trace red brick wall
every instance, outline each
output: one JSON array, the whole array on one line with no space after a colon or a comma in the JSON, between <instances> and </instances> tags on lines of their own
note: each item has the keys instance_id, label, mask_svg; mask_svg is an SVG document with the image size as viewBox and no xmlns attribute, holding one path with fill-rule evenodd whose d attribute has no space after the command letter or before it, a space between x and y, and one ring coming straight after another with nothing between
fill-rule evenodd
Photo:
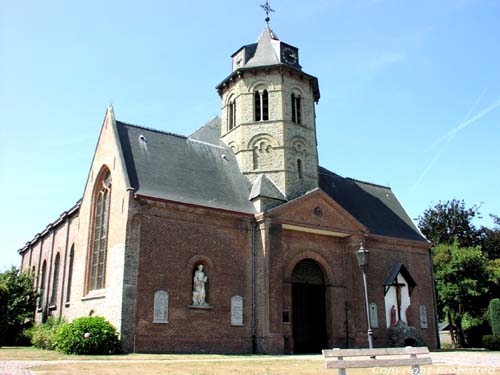
<instances>
[{"instance_id":1,"label":"red brick wall","mask_svg":"<svg viewBox=\"0 0 500 375\"><path fill-rule=\"evenodd\" d=\"M231 353L252 352L251 330L251 246L251 227L249 222L235 216L220 214L214 211L204 210L180 210L152 205L141 217L141 224L136 314L137 318L135 349L140 352L209 352ZM200 263L204 264L208 278L207 289L207 301L213 309L195 309L187 307L192 303L192 280L194 267ZM163 324L153 323L153 297L156 290L166 290L169 294L169 323ZM233 295L242 295L244 303L244 327L231 327L230 302Z\"/></svg>"}]
</instances>

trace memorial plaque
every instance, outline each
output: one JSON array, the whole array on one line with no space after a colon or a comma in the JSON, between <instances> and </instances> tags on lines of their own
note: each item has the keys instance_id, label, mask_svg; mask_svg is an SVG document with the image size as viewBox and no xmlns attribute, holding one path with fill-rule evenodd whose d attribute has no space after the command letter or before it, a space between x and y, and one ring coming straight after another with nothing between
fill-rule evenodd
<instances>
[{"instance_id":1,"label":"memorial plaque","mask_svg":"<svg viewBox=\"0 0 500 375\"><path fill-rule=\"evenodd\" d=\"M162 290L158 290L160 291L155 292L154 299L154 316L153 323L168 323L168 305L169 297L167 292Z\"/></svg>"},{"instance_id":2,"label":"memorial plaque","mask_svg":"<svg viewBox=\"0 0 500 375\"><path fill-rule=\"evenodd\" d=\"M374 303L370 303L369 308L370 322L371 328L377 328L379 327L378 320L378 316L377 305Z\"/></svg>"},{"instance_id":3,"label":"memorial plaque","mask_svg":"<svg viewBox=\"0 0 500 375\"><path fill-rule=\"evenodd\" d=\"M240 296L233 296L231 299L231 325L234 326L243 326L243 298Z\"/></svg>"},{"instance_id":4,"label":"memorial plaque","mask_svg":"<svg viewBox=\"0 0 500 375\"><path fill-rule=\"evenodd\" d=\"M428 328L428 324L426 307L424 305L420 305L419 309L420 323L421 328Z\"/></svg>"}]
</instances>

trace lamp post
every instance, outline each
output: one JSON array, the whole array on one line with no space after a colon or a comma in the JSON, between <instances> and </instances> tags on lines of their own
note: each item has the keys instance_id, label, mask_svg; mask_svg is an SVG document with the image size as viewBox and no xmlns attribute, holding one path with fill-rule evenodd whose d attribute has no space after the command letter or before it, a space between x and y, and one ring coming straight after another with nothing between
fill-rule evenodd
<instances>
[{"instance_id":1,"label":"lamp post","mask_svg":"<svg viewBox=\"0 0 500 375\"><path fill-rule=\"evenodd\" d=\"M362 242L359 249L356 254L359 265L362 271L363 279L364 292L366 313L367 321L368 333L367 331L368 339L368 344L370 349L374 348L373 347L373 341L371 325L370 319L369 304L368 299L367 286L366 269L368 265L368 259L369 251L363 247Z\"/></svg>"}]
</instances>

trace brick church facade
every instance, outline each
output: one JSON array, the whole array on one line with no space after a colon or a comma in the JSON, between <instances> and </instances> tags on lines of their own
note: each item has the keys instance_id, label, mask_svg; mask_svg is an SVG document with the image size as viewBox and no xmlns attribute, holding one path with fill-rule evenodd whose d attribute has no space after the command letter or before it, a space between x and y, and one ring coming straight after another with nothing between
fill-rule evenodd
<instances>
[{"instance_id":1,"label":"brick church facade","mask_svg":"<svg viewBox=\"0 0 500 375\"><path fill-rule=\"evenodd\" d=\"M221 114L187 137L117 121L111 106L106 113L82 199L21 249L22 269L36 274L36 287L41 293L35 315L39 323L51 315L69 320L88 315L104 316L118 328L126 351L149 352L288 353L315 352L328 347L366 347L369 322L375 346L417 344L437 347L430 245L411 221L390 188L340 176L318 165L315 106L320 97L318 79L302 71L297 48L280 41L267 24L257 43L246 45L233 54L233 71L216 87L222 102ZM361 245L370 252L367 270L369 313L367 317L361 269L355 257ZM197 275L201 275L202 292L194 286Z\"/></svg>"}]
</instances>

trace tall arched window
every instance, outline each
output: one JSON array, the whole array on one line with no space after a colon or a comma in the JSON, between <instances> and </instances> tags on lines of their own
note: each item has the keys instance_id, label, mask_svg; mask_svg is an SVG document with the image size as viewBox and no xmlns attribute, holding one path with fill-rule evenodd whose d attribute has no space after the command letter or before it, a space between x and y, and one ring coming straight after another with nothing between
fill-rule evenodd
<instances>
[{"instance_id":1,"label":"tall arched window","mask_svg":"<svg viewBox=\"0 0 500 375\"><path fill-rule=\"evenodd\" d=\"M60 255L61 254L57 253L54 263L53 273L52 284L50 301L50 305L56 305L57 301L58 291L59 277L60 259Z\"/></svg>"},{"instance_id":2,"label":"tall arched window","mask_svg":"<svg viewBox=\"0 0 500 375\"><path fill-rule=\"evenodd\" d=\"M291 94L292 114L292 122L294 123L301 124L301 98L298 94L297 96L293 93Z\"/></svg>"},{"instance_id":3,"label":"tall arched window","mask_svg":"<svg viewBox=\"0 0 500 375\"><path fill-rule=\"evenodd\" d=\"M262 115L263 121L265 121L269 120L269 110L268 95L268 91L266 90L263 91L262 100Z\"/></svg>"},{"instance_id":4,"label":"tall arched window","mask_svg":"<svg viewBox=\"0 0 500 375\"><path fill-rule=\"evenodd\" d=\"M41 308L45 297L46 287L45 288L46 270L46 260L44 260L42 265L42 269L40 274L40 278L39 285L40 286L39 293L38 307Z\"/></svg>"},{"instance_id":5,"label":"tall arched window","mask_svg":"<svg viewBox=\"0 0 500 375\"><path fill-rule=\"evenodd\" d=\"M237 100L233 99L229 102L228 109L228 130L230 130L234 128L236 123L236 101Z\"/></svg>"},{"instance_id":6,"label":"tall arched window","mask_svg":"<svg viewBox=\"0 0 500 375\"><path fill-rule=\"evenodd\" d=\"M92 226L92 236L90 264L88 290L103 289L105 284L106 257L108 230L108 225L111 189L111 177L108 169L106 170L97 181L93 202L93 206L94 212Z\"/></svg>"},{"instance_id":7,"label":"tall arched window","mask_svg":"<svg viewBox=\"0 0 500 375\"><path fill-rule=\"evenodd\" d=\"M255 121L261 121L261 97L259 92L257 90L254 95L255 105Z\"/></svg>"},{"instance_id":8,"label":"tall arched window","mask_svg":"<svg viewBox=\"0 0 500 375\"><path fill-rule=\"evenodd\" d=\"M303 177L303 168L302 161L303 160L299 159L297 161L297 167L298 175L299 179L302 179Z\"/></svg>"},{"instance_id":9,"label":"tall arched window","mask_svg":"<svg viewBox=\"0 0 500 375\"><path fill-rule=\"evenodd\" d=\"M70 302L71 289L72 279L73 270L74 256L74 245L72 245L69 256L68 275L67 281L66 298L66 303Z\"/></svg>"},{"instance_id":10,"label":"tall arched window","mask_svg":"<svg viewBox=\"0 0 500 375\"><path fill-rule=\"evenodd\" d=\"M255 121L269 121L269 95L267 90L263 90L261 95L260 91L255 91L254 96Z\"/></svg>"}]
</instances>

